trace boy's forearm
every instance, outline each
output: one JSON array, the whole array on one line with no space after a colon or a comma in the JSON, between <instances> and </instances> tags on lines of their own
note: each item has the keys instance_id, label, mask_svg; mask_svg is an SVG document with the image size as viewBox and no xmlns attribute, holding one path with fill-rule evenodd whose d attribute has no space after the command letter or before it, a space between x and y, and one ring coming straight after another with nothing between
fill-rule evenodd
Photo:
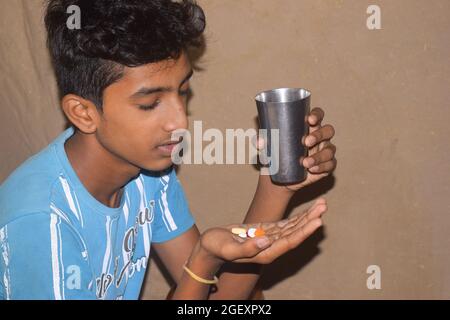
<instances>
[{"instance_id":1,"label":"boy's forearm","mask_svg":"<svg viewBox=\"0 0 450 320\"><path fill-rule=\"evenodd\" d=\"M260 175L255 195L243 223L269 222L281 220L285 213L288 204L294 193L285 187L276 185L271 182L270 176L266 175Z\"/></svg>"},{"instance_id":2,"label":"boy's forearm","mask_svg":"<svg viewBox=\"0 0 450 320\"><path fill-rule=\"evenodd\" d=\"M294 193L283 186L277 186L271 183L270 176L266 176L260 175L255 195L243 223L270 222L282 219L288 204L291 198ZM248 299L250 296L259 278L262 266L254 264L235 264L231 263L223 266L218 286L218 290L210 295L210 299Z\"/></svg>"}]
</instances>

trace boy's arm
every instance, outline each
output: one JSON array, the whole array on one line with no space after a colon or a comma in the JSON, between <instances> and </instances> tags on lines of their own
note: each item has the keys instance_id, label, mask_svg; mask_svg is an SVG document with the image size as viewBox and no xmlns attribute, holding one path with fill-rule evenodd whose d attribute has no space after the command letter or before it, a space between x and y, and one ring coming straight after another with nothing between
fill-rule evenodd
<instances>
[{"instance_id":1,"label":"boy's arm","mask_svg":"<svg viewBox=\"0 0 450 320\"><path fill-rule=\"evenodd\" d=\"M324 117L324 111L319 108L313 108L308 119L310 131L304 142L309 148L308 159L302 159L304 166L310 170L314 167L319 168L313 173L308 171L306 181L294 186L289 186L293 191L283 186L274 185L268 175L260 175L255 195L243 223L265 222L281 220L284 215L287 206L295 191L305 186L313 183L330 174L336 168L336 161L335 157L336 147L329 141L335 135L333 126L327 125L322 127L321 123ZM223 272L219 278L218 290L210 295L210 299L248 299L259 277L260 265L245 265L227 264L224 269L229 266L246 271L242 273L235 273ZM194 247L199 236L197 228L190 230L181 236L162 244L154 245L157 251L162 258L163 262L171 272L172 277L176 282L183 274L182 267ZM307 163L311 158L315 159L313 164Z\"/></svg>"},{"instance_id":2,"label":"boy's arm","mask_svg":"<svg viewBox=\"0 0 450 320\"><path fill-rule=\"evenodd\" d=\"M196 225L194 225L187 231L178 237L162 243L153 243L152 246L160 259L171 276L172 280L178 283L182 276L183 272L183 266L190 256L195 246L199 239L200 235L199 231ZM151 279L147 276L147 281L151 283Z\"/></svg>"},{"instance_id":3,"label":"boy's arm","mask_svg":"<svg viewBox=\"0 0 450 320\"><path fill-rule=\"evenodd\" d=\"M210 258L210 256L203 254L198 245L200 237L199 229L195 225L178 237L162 243L154 243L153 248L157 253L169 273L178 286L183 286L182 290L178 290L171 298L176 299L185 299L202 300L208 298L210 286L197 282L184 272L183 266L187 263L191 270L195 270L198 275L206 279L212 279L222 264Z\"/></svg>"},{"instance_id":4,"label":"boy's arm","mask_svg":"<svg viewBox=\"0 0 450 320\"><path fill-rule=\"evenodd\" d=\"M270 263L282 255L296 247L312 234L322 225L321 216L324 212L324 208L316 204L309 209L307 214L298 214L286 219L274 222L249 224L236 224L207 229L200 237L186 262L187 269L178 280L176 291L174 292L173 299L204 299L208 298L211 283L217 283L206 280L212 280L225 261L232 261L236 263L251 263L266 264ZM188 239L180 235L176 242L167 241L159 246L159 250L164 249L163 259L167 261L177 261L179 270L183 267L182 260L175 258L185 247L176 246L182 241ZM251 237L245 240L230 232L237 227L248 228L256 228L266 232L266 235ZM236 290L230 290L226 298L240 298ZM220 292L221 288L220 281L217 285ZM235 285L249 285L248 283Z\"/></svg>"},{"instance_id":5,"label":"boy's arm","mask_svg":"<svg viewBox=\"0 0 450 320\"><path fill-rule=\"evenodd\" d=\"M319 108L314 108L311 112L308 118L309 130L309 134L303 143L309 148L308 157L304 159L299 159L304 167L308 169L306 180L299 184L286 187L273 184L269 175L260 175L256 192L247 214L243 223L266 222L280 220L284 215L288 204L295 191L313 183L329 175L336 168L336 161L335 157L336 147L329 141L335 136L335 129L330 125L321 126L324 116L324 111ZM261 266L257 265L246 265L226 264L222 270L224 271L220 277L220 290L210 295L211 299L248 299L260 276ZM318 202L325 202L321 198ZM265 167L260 170L266 170ZM309 162L314 159L313 163Z\"/></svg>"},{"instance_id":6,"label":"boy's arm","mask_svg":"<svg viewBox=\"0 0 450 320\"><path fill-rule=\"evenodd\" d=\"M258 185L255 196L245 219L245 223L272 221L280 220L293 193L285 188L273 185L270 180L270 176L260 176ZM198 228L194 225L191 229L179 236L171 240L161 243L154 243L153 247L174 281L178 284L183 275L183 266L190 256L198 241L200 236ZM245 268L245 269L255 273L248 273L244 274L224 272L220 276L216 292L210 295L210 299L247 299L252 291L259 277L259 265L239 265L233 264L233 266ZM204 286L191 282L195 285L204 288ZM275 200L269 202L266 200L270 198ZM146 281L150 281L148 276ZM207 271L209 267L205 266Z\"/></svg>"},{"instance_id":7,"label":"boy's arm","mask_svg":"<svg viewBox=\"0 0 450 320\"><path fill-rule=\"evenodd\" d=\"M286 188L281 186L277 186L271 183L270 176L261 175L259 179L255 195L243 223L269 222L282 219L289 201L294 193ZM256 264L248 264L244 265L238 264L228 264L223 267L224 272L220 275L219 280L218 290L210 295L210 299L217 299L221 300L226 299L248 299L250 296L259 278L261 266ZM271 199L271 201L266 200Z\"/></svg>"}]
</instances>

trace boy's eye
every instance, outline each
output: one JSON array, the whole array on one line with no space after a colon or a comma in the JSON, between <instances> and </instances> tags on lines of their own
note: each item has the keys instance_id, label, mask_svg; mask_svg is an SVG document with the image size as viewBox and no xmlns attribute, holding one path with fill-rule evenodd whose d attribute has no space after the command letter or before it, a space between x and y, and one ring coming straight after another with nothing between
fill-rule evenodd
<instances>
[{"instance_id":1,"label":"boy's eye","mask_svg":"<svg viewBox=\"0 0 450 320\"><path fill-rule=\"evenodd\" d=\"M148 105L139 105L139 109L144 110L151 110L155 108L159 105L160 101L158 100L153 103L154 104Z\"/></svg>"}]
</instances>

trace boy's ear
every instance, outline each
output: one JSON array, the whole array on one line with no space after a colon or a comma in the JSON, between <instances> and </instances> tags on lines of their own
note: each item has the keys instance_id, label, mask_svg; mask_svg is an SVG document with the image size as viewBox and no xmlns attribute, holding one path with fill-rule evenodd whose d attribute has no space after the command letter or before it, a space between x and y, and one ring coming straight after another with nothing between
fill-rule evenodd
<instances>
[{"instance_id":1,"label":"boy's ear","mask_svg":"<svg viewBox=\"0 0 450 320\"><path fill-rule=\"evenodd\" d=\"M68 94L62 98L62 107L65 114L71 123L75 126L82 132L87 134L96 132L99 117L98 111L94 103L81 97L77 95L72 94Z\"/></svg>"}]
</instances>

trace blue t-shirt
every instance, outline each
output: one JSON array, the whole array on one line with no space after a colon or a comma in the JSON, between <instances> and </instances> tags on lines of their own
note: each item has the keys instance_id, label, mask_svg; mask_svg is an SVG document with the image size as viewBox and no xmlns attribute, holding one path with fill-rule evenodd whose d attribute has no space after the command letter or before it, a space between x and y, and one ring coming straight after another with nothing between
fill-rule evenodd
<instances>
[{"instance_id":1,"label":"blue t-shirt","mask_svg":"<svg viewBox=\"0 0 450 320\"><path fill-rule=\"evenodd\" d=\"M72 127L65 131L47 147L17 168L0 187L0 299L138 299L148 262L152 242L164 242L180 235L193 226L194 220L189 210L184 193L173 168L160 172L142 171L139 176L126 185L118 208L107 207L95 199L84 187L70 164L64 149L64 143L75 132Z\"/></svg>"}]
</instances>

